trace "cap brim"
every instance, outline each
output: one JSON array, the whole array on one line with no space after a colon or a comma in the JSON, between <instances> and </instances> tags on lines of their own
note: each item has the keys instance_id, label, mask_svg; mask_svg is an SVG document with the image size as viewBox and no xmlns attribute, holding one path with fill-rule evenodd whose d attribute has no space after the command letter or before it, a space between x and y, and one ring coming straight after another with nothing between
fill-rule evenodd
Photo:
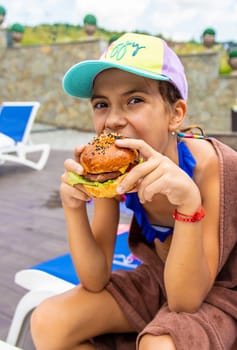
<instances>
[{"instance_id":1,"label":"cap brim","mask_svg":"<svg viewBox=\"0 0 237 350\"><path fill-rule=\"evenodd\" d=\"M92 95L93 82L95 78L98 74L106 69L115 68L128 72L151 79L169 81L170 79L166 76L133 67L121 65L114 63L97 60L87 60L79 63L71 67L66 73L63 79L62 85L64 90L70 95L75 97L86 98L90 98Z\"/></svg>"}]
</instances>

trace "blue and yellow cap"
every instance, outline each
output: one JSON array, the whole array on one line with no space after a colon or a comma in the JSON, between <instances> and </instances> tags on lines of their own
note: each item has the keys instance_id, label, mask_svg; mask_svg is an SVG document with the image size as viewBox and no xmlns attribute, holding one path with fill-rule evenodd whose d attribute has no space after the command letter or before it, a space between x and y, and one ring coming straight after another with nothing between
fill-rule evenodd
<instances>
[{"instance_id":1,"label":"blue and yellow cap","mask_svg":"<svg viewBox=\"0 0 237 350\"><path fill-rule=\"evenodd\" d=\"M167 81L174 85L179 91L183 99L187 100L188 88L183 66L179 58L173 50L168 46L163 39L152 36L133 33L128 33L123 35L111 44L98 60L87 60L76 64L67 71L63 79L63 89L71 96L82 98L90 98L92 94L93 84L94 80L99 73L107 69L115 68L144 77L156 80L160 80Z\"/></svg>"}]
</instances>

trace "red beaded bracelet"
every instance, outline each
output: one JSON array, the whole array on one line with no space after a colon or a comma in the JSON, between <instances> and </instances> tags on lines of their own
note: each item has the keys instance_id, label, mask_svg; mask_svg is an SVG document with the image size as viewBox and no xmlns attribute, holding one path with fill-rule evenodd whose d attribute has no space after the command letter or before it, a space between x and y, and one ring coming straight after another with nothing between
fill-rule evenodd
<instances>
[{"instance_id":1,"label":"red beaded bracelet","mask_svg":"<svg viewBox=\"0 0 237 350\"><path fill-rule=\"evenodd\" d=\"M201 207L200 211L195 212L195 214L191 215L184 214L177 211L177 209L175 210L173 214L173 218L178 221L185 222L192 222L192 223L200 221L205 216L205 212L203 207Z\"/></svg>"}]
</instances>

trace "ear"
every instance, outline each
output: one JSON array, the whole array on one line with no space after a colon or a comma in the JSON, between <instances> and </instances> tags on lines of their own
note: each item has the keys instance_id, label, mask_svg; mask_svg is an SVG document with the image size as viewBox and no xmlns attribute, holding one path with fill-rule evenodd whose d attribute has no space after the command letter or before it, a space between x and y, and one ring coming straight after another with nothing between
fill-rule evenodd
<instances>
[{"instance_id":1,"label":"ear","mask_svg":"<svg viewBox=\"0 0 237 350\"><path fill-rule=\"evenodd\" d=\"M174 104L172 112L170 116L169 125L169 131L174 131L180 128L180 127L184 121L184 120L186 116L187 109L187 105L185 101L181 99L180 99Z\"/></svg>"}]
</instances>

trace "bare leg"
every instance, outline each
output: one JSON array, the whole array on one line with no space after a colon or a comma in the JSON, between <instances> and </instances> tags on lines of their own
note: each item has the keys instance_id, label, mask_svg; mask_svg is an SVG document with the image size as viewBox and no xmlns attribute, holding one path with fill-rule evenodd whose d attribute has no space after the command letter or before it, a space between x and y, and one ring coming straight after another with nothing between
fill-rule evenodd
<instances>
[{"instance_id":1,"label":"bare leg","mask_svg":"<svg viewBox=\"0 0 237 350\"><path fill-rule=\"evenodd\" d=\"M31 333L37 350L73 350L94 349L88 345L83 343L87 340L97 335L105 333L121 333L134 331L130 324L111 294L104 290L98 293L90 293L80 286L78 286L63 294L49 298L36 308L31 317Z\"/></svg>"},{"instance_id":2,"label":"bare leg","mask_svg":"<svg viewBox=\"0 0 237 350\"><path fill-rule=\"evenodd\" d=\"M169 335L156 336L148 334L146 334L142 336L142 337L139 344L139 350L155 350L159 349L166 350L176 350L176 348L171 336Z\"/></svg>"}]
</instances>

